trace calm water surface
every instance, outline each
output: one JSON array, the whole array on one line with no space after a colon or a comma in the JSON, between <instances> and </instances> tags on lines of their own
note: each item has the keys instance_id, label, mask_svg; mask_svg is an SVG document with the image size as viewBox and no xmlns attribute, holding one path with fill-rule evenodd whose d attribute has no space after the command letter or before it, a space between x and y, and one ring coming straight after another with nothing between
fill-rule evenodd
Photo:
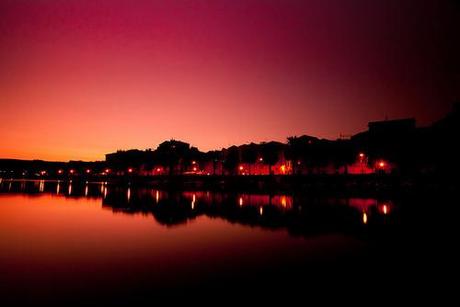
<instances>
[{"instance_id":1,"label":"calm water surface","mask_svg":"<svg viewBox=\"0 0 460 307\"><path fill-rule=\"evenodd\" d=\"M363 282L387 279L397 272L397 264L405 261L405 240L408 236L404 229L404 213L399 202L391 199L318 197L303 195L274 195L196 191L163 191L152 188L141 188L113 186L106 183L76 183L49 181L13 181L1 179L0 188L0 293L7 302L51 303L82 302L128 303L149 300L158 295L176 291L224 291L231 293L258 291L306 291L310 284L329 286L349 282L349 276L359 277Z\"/></svg>"}]
</instances>

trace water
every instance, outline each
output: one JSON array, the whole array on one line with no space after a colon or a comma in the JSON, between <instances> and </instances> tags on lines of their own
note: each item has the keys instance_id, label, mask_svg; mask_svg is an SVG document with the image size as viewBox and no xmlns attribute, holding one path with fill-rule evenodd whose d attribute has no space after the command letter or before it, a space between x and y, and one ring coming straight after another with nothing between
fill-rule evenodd
<instances>
[{"instance_id":1,"label":"water","mask_svg":"<svg viewBox=\"0 0 460 307\"><path fill-rule=\"evenodd\" d=\"M416 232L406 232L405 223L411 223L411 230L418 224L407 219L404 206L400 201L390 199L321 197L304 193L293 195L270 195L229 192L191 191L164 191L153 188L142 188L114 186L103 182L14 181L2 180L0 188L0 294L5 302L61 304L95 302L127 304L154 300L157 296L172 292L179 293L203 291L256 294L260 291L283 293L304 290L313 284L327 286L348 284L352 275L360 280L362 286L370 282L415 278L416 266L409 265L415 250L406 239ZM407 271L400 270L404 265Z\"/></svg>"}]
</instances>

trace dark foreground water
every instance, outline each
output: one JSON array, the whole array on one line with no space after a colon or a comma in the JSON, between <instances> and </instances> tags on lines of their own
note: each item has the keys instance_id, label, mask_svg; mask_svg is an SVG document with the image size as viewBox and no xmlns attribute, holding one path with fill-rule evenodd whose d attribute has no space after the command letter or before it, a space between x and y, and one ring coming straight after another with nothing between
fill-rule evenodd
<instances>
[{"instance_id":1,"label":"dark foreground water","mask_svg":"<svg viewBox=\"0 0 460 307\"><path fill-rule=\"evenodd\" d=\"M458 244L449 234L454 232L447 223L454 201L438 198L397 198L377 199L366 197L328 197L305 193L274 195L196 191L165 191L149 188L120 187L101 183L80 183L33 181L12 181L1 179L0 186L0 297L5 306L90 304L105 305L130 305L145 302L154 302L160 297L185 294L205 297L216 294L228 299L240 296L265 297L276 295L306 299L319 289L334 295L339 288L358 299L361 295L370 291L384 296L414 287L419 294L424 289L434 290L457 271L449 246Z\"/></svg>"}]
</instances>

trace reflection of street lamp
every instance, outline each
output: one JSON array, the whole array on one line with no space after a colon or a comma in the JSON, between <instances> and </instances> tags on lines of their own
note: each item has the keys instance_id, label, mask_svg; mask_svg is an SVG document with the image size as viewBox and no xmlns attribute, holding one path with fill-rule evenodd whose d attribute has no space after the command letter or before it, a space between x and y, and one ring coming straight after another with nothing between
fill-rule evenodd
<instances>
[{"instance_id":1,"label":"reflection of street lamp","mask_svg":"<svg viewBox=\"0 0 460 307\"><path fill-rule=\"evenodd\" d=\"M281 165L280 168L281 173L284 174L286 173L286 166L285 165Z\"/></svg>"},{"instance_id":2,"label":"reflection of street lamp","mask_svg":"<svg viewBox=\"0 0 460 307\"><path fill-rule=\"evenodd\" d=\"M382 211L385 216L388 212L388 207L385 203L382 207Z\"/></svg>"},{"instance_id":3,"label":"reflection of street lamp","mask_svg":"<svg viewBox=\"0 0 460 307\"><path fill-rule=\"evenodd\" d=\"M367 224L368 220L368 217L366 212L363 212L362 216L362 220L363 224Z\"/></svg>"}]
</instances>

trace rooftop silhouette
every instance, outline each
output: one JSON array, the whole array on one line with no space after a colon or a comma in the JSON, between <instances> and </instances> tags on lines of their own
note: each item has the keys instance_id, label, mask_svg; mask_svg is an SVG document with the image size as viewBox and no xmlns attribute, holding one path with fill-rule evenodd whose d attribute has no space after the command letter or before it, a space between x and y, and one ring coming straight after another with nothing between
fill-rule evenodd
<instances>
[{"instance_id":1,"label":"rooftop silhouette","mask_svg":"<svg viewBox=\"0 0 460 307\"><path fill-rule=\"evenodd\" d=\"M203 152L185 142L173 139L162 143L155 149L141 150L137 149L123 150L107 154L105 161L90 162L78 161L61 162L31 161L4 159L0 161L0 177L5 178L45 178L56 177L60 178L73 177L112 177L141 176L145 177L186 175L207 176L264 176L275 175L279 176L338 175L390 174L403 175L439 175L450 177L458 173L459 167L456 160L459 155L455 141L459 131L459 120L458 103L452 112L442 119L427 127L416 127L414 119L387 120L378 122L370 122L368 130L354 135L347 139L329 140L305 135L288 137L286 143L276 142L251 143L207 152Z\"/></svg>"}]
</instances>

